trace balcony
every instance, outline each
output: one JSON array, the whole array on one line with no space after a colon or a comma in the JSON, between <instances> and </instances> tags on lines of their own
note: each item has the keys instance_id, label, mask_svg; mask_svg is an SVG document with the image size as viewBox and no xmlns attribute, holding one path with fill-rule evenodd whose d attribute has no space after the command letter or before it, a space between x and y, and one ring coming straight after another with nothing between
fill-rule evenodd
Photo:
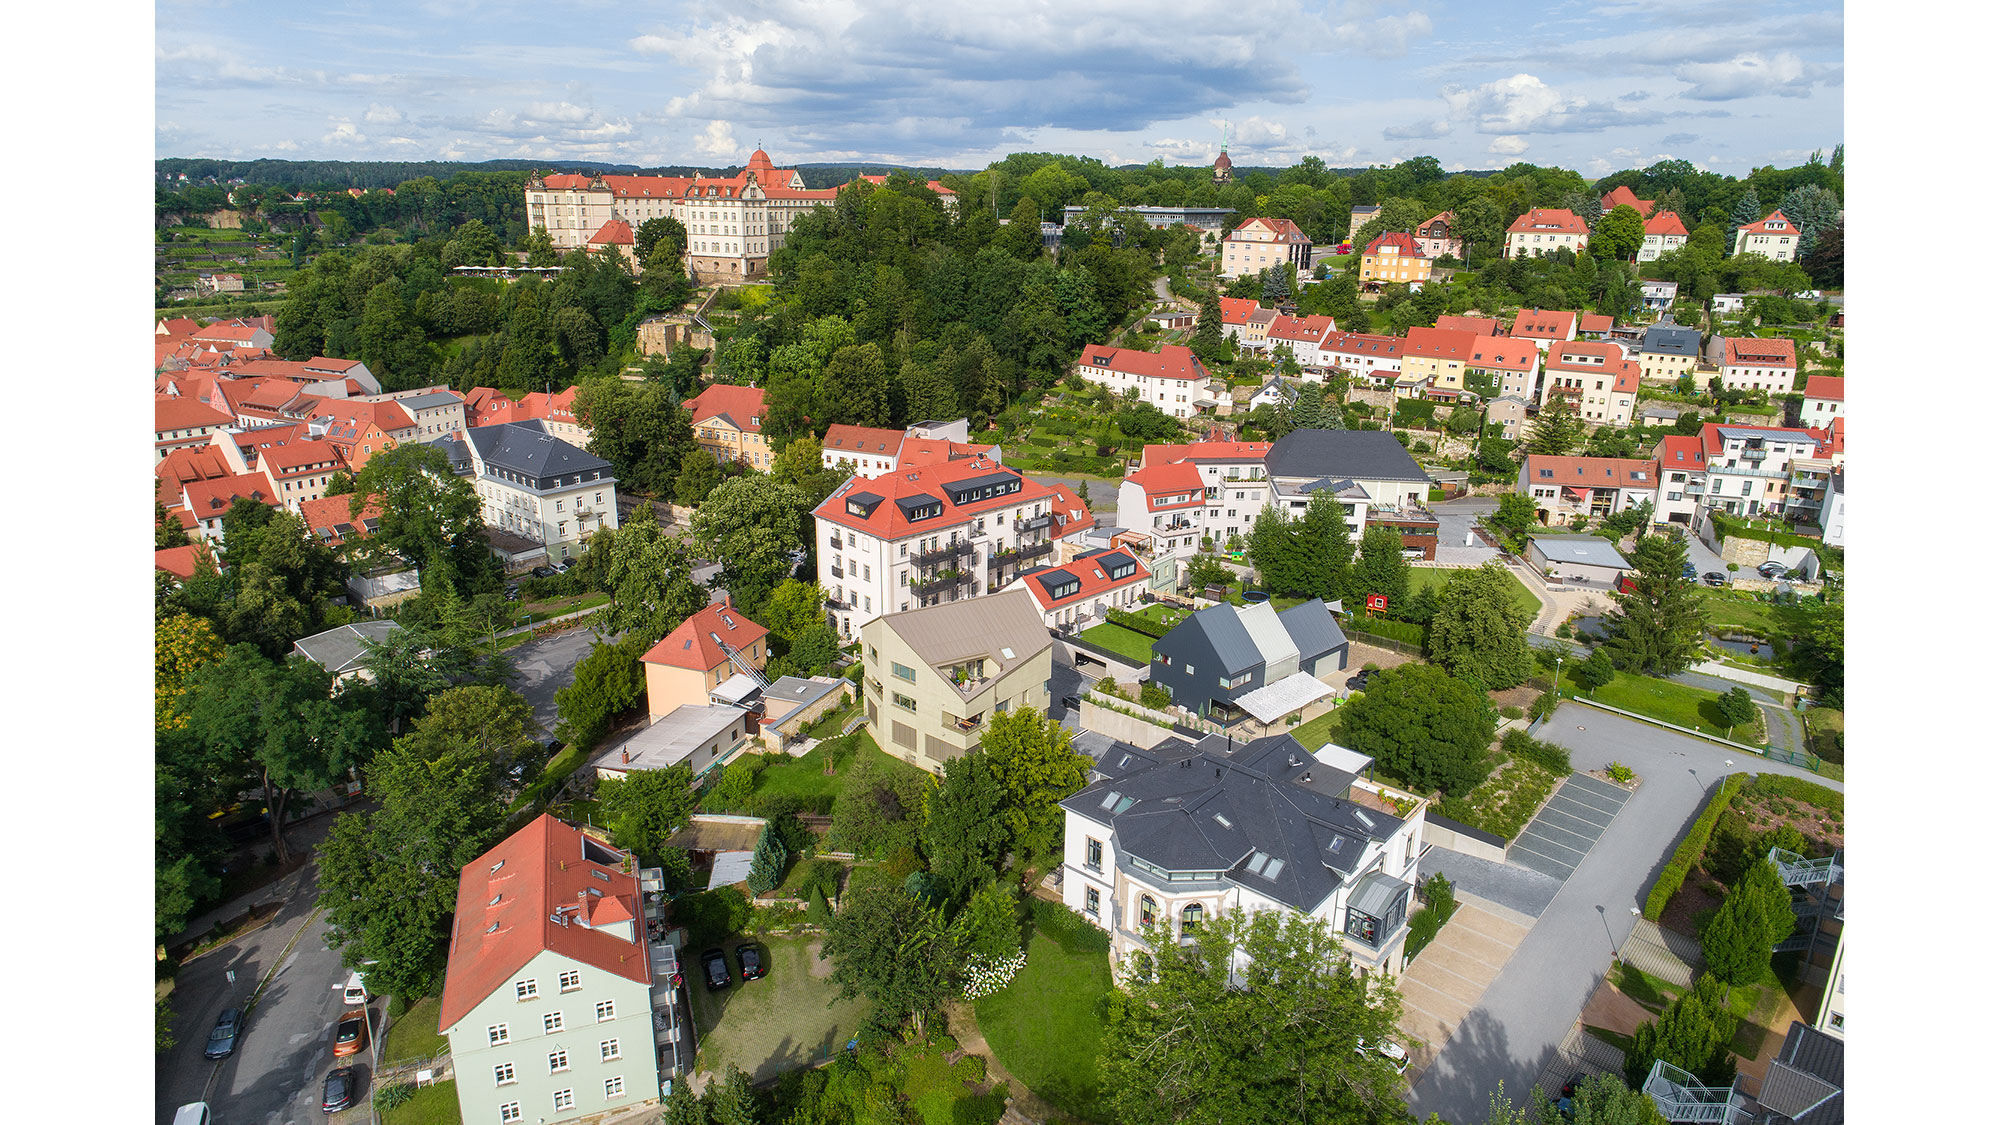
<instances>
[{"instance_id":1,"label":"balcony","mask_svg":"<svg viewBox=\"0 0 2000 1125\"><path fill-rule=\"evenodd\" d=\"M920 597L928 597L964 585L970 585L973 581L973 576L969 573L957 571L947 571L935 579L921 583L912 583L913 588Z\"/></svg>"},{"instance_id":2,"label":"balcony","mask_svg":"<svg viewBox=\"0 0 2000 1125\"><path fill-rule=\"evenodd\" d=\"M983 714L969 719L956 717L948 715L944 715L942 726L949 732L961 734L968 734L980 730L985 724Z\"/></svg>"},{"instance_id":3,"label":"balcony","mask_svg":"<svg viewBox=\"0 0 2000 1125\"><path fill-rule=\"evenodd\" d=\"M914 558L917 565L926 567L972 555L974 550L971 541L958 541L941 547L932 551L917 553Z\"/></svg>"},{"instance_id":4,"label":"balcony","mask_svg":"<svg viewBox=\"0 0 2000 1125\"><path fill-rule=\"evenodd\" d=\"M1055 549L1052 541L1042 541L1026 544L1015 550L1001 552L995 555L994 561L999 564L1020 567L1049 554Z\"/></svg>"},{"instance_id":5,"label":"balcony","mask_svg":"<svg viewBox=\"0 0 2000 1125\"><path fill-rule=\"evenodd\" d=\"M838 597L830 596L822 603L825 609L837 611L853 609L856 603L851 599L844 601Z\"/></svg>"},{"instance_id":6,"label":"balcony","mask_svg":"<svg viewBox=\"0 0 2000 1125\"><path fill-rule=\"evenodd\" d=\"M831 577L838 578L845 578L845 572L843 568L836 564L829 564L829 570Z\"/></svg>"},{"instance_id":7,"label":"balcony","mask_svg":"<svg viewBox=\"0 0 2000 1125\"><path fill-rule=\"evenodd\" d=\"M1017 519L1014 523L1014 527L1017 532L1032 532L1051 526L1053 522L1053 514L1045 514L1023 519Z\"/></svg>"},{"instance_id":8,"label":"balcony","mask_svg":"<svg viewBox=\"0 0 2000 1125\"><path fill-rule=\"evenodd\" d=\"M841 538L837 534L828 536L828 544L831 548L838 549L842 546Z\"/></svg>"}]
</instances>

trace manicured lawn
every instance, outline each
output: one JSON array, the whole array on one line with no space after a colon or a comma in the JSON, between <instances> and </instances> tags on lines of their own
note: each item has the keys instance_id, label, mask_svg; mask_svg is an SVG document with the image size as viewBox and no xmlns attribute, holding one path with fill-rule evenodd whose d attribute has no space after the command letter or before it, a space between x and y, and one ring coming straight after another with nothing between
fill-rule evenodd
<instances>
[{"instance_id":1,"label":"manicured lawn","mask_svg":"<svg viewBox=\"0 0 2000 1125\"><path fill-rule=\"evenodd\" d=\"M409 1101L380 1115L383 1125L458 1125L461 1121L454 1081L448 1080L422 1086Z\"/></svg>"},{"instance_id":2,"label":"manicured lawn","mask_svg":"<svg viewBox=\"0 0 2000 1125\"><path fill-rule=\"evenodd\" d=\"M1339 708L1335 708L1311 720L1307 720L1290 729L1289 733L1308 751L1315 751L1330 741L1339 742L1338 724Z\"/></svg>"},{"instance_id":3,"label":"manicured lawn","mask_svg":"<svg viewBox=\"0 0 2000 1125\"><path fill-rule=\"evenodd\" d=\"M857 712L860 702L856 700L827 713L804 729L804 736L812 738L825 739L837 736L843 724Z\"/></svg>"},{"instance_id":4,"label":"manicured lawn","mask_svg":"<svg viewBox=\"0 0 2000 1125\"><path fill-rule=\"evenodd\" d=\"M1733 737L1729 728L1721 722L1715 693L1669 681L1622 672L1617 673L1611 682L1591 693L1585 693L1575 684L1570 669L1564 669L1565 688L1570 692L1612 706L1725 738L1747 739L1748 724L1736 728Z\"/></svg>"},{"instance_id":5,"label":"manicured lawn","mask_svg":"<svg viewBox=\"0 0 2000 1125\"><path fill-rule=\"evenodd\" d=\"M1188 616L1189 610L1164 603L1155 603L1140 610L1138 615L1170 628L1178 624Z\"/></svg>"},{"instance_id":6,"label":"manicured lawn","mask_svg":"<svg viewBox=\"0 0 2000 1125\"><path fill-rule=\"evenodd\" d=\"M1455 569L1431 567L1411 567L1409 571L1410 582L1409 593L1413 596L1420 590L1427 587L1440 591L1453 574L1458 573ZM1512 572L1504 572L1507 577L1514 602L1528 612L1531 618L1540 613L1543 603L1525 587Z\"/></svg>"},{"instance_id":7,"label":"manicured lawn","mask_svg":"<svg viewBox=\"0 0 2000 1125\"><path fill-rule=\"evenodd\" d=\"M824 744L815 747L802 756L763 768L758 773L753 793L756 797L793 796L809 801L818 798L831 799L837 792L846 773L853 768L853 763L866 759L892 771L911 771L917 768L883 752L863 730L857 730L859 747L849 764L830 775L825 772L826 752Z\"/></svg>"},{"instance_id":8,"label":"manicured lawn","mask_svg":"<svg viewBox=\"0 0 2000 1125\"><path fill-rule=\"evenodd\" d=\"M382 1060L387 1064L411 1059L430 1058L447 1045L447 1039L437 1031L441 1008L439 997L428 997L417 1001L400 1017L394 1021L384 1041Z\"/></svg>"},{"instance_id":9,"label":"manicured lawn","mask_svg":"<svg viewBox=\"0 0 2000 1125\"><path fill-rule=\"evenodd\" d=\"M1099 1100L1097 1065L1103 1030L1099 1014L1100 1002L1112 985L1108 956L1104 951L1068 951L1049 937L1038 932L1027 947L1028 961L1007 988L974 1004L978 1022L998 1061L1033 1092L1061 1110L1092 1120L1110 1120Z\"/></svg>"},{"instance_id":10,"label":"manicured lawn","mask_svg":"<svg viewBox=\"0 0 2000 1125\"><path fill-rule=\"evenodd\" d=\"M1107 622L1085 630L1078 635L1081 639L1123 656L1143 667L1151 662L1154 639L1136 631Z\"/></svg>"},{"instance_id":11,"label":"manicured lawn","mask_svg":"<svg viewBox=\"0 0 2000 1125\"><path fill-rule=\"evenodd\" d=\"M798 936L759 939L768 952L769 967L766 977L745 983L739 980L723 991L710 993L703 984L697 950L687 950L685 967L698 1039L697 1069L721 1076L732 1062L760 1083L783 1071L813 1064L843 1049L859 1028L869 1003L863 998L840 1000L829 977L832 963L818 959L819 938ZM735 934L721 944L729 953L733 975L738 967L733 950L742 937Z\"/></svg>"}]
</instances>

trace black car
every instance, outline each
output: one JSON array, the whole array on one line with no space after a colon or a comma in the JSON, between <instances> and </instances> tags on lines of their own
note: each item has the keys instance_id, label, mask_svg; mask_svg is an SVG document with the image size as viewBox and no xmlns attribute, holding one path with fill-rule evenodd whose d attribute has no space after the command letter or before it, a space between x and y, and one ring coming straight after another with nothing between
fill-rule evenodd
<instances>
[{"instance_id":1,"label":"black car","mask_svg":"<svg viewBox=\"0 0 2000 1125\"><path fill-rule=\"evenodd\" d=\"M541 579L551 578L556 576L558 572L553 568L546 565L538 565L531 570L531 575L536 578Z\"/></svg>"},{"instance_id":2,"label":"black car","mask_svg":"<svg viewBox=\"0 0 2000 1125\"><path fill-rule=\"evenodd\" d=\"M356 1084L354 1066L344 1066L331 1069L326 1076L323 1088L322 1107L323 1112L331 1113L348 1108L352 1105Z\"/></svg>"},{"instance_id":3,"label":"black car","mask_svg":"<svg viewBox=\"0 0 2000 1125\"><path fill-rule=\"evenodd\" d=\"M503 594L506 601L515 601L519 600L520 594L519 584L515 583L509 583L503 589Z\"/></svg>"},{"instance_id":4,"label":"black car","mask_svg":"<svg viewBox=\"0 0 2000 1125\"><path fill-rule=\"evenodd\" d=\"M764 977L766 970L762 953L756 945L746 943L736 947L735 951L740 968L741 979L746 982Z\"/></svg>"},{"instance_id":5,"label":"black car","mask_svg":"<svg viewBox=\"0 0 2000 1125\"><path fill-rule=\"evenodd\" d=\"M1768 579L1774 579L1784 575L1789 568L1782 562L1772 560L1760 565L1756 570L1760 575Z\"/></svg>"},{"instance_id":6,"label":"black car","mask_svg":"<svg viewBox=\"0 0 2000 1125\"><path fill-rule=\"evenodd\" d=\"M1062 698L1060 704L1062 707L1072 711L1080 711L1081 702L1078 696L1070 695Z\"/></svg>"},{"instance_id":7,"label":"black car","mask_svg":"<svg viewBox=\"0 0 2000 1125\"><path fill-rule=\"evenodd\" d=\"M204 1055L205 1059L215 1060L228 1057L235 1049L240 1030L240 1010L233 1007L221 1012L209 1036Z\"/></svg>"},{"instance_id":8,"label":"black car","mask_svg":"<svg viewBox=\"0 0 2000 1125\"><path fill-rule=\"evenodd\" d=\"M1719 572L1708 572L1702 575L1702 582L1706 585L1712 587L1720 587L1727 586L1729 581L1725 573Z\"/></svg>"},{"instance_id":9,"label":"black car","mask_svg":"<svg viewBox=\"0 0 2000 1125\"><path fill-rule=\"evenodd\" d=\"M731 982L731 975L726 956L720 948L712 948L702 952L701 959L704 970L705 983L709 991L717 991L727 988Z\"/></svg>"},{"instance_id":10,"label":"black car","mask_svg":"<svg viewBox=\"0 0 2000 1125\"><path fill-rule=\"evenodd\" d=\"M1358 691L1365 690L1368 682L1375 673L1367 670L1363 670L1348 679L1345 686L1351 691Z\"/></svg>"},{"instance_id":11,"label":"black car","mask_svg":"<svg viewBox=\"0 0 2000 1125\"><path fill-rule=\"evenodd\" d=\"M573 557L565 557L557 564L560 570L566 572L576 565L578 560Z\"/></svg>"}]
</instances>

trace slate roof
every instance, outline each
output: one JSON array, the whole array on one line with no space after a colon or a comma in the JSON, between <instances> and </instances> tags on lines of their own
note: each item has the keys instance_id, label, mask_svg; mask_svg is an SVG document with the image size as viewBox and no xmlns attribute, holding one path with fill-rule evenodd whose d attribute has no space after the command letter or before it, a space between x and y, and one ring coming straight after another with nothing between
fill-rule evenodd
<instances>
[{"instance_id":1,"label":"slate roof","mask_svg":"<svg viewBox=\"0 0 2000 1125\"><path fill-rule=\"evenodd\" d=\"M556 476L612 468L610 463L548 433L538 422L515 422L473 428L467 432L467 438L487 465L510 471L535 480Z\"/></svg>"},{"instance_id":2,"label":"slate roof","mask_svg":"<svg viewBox=\"0 0 2000 1125\"><path fill-rule=\"evenodd\" d=\"M399 400L405 408L412 411L430 409L465 401L458 394L448 391L440 391L414 396Z\"/></svg>"},{"instance_id":3,"label":"slate roof","mask_svg":"<svg viewBox=\"0 0 2000 1125\"><path fill-rule=\"evenodd\" d=\"M1203 609L1192 614L1160 640L1162 644L1184 629L1202 638L1226 671L1232 674L1251 668L1262 662L1262 657L1254 640L1239 619L1234 606L1225 603Z\"/></svg>"},{"instance_id":4,"label":"slate roof","mask_svg":"<svg viewBox=\"0 0 2000 1125\"><path fill-rule=\"evenodd\" d=\"M1840 1125L1844 1120L1844 1041L1794 1020L1779 1052L1772 1060L1756 1099L1763 1107L1798 1125Z\"/></svg>"},{"instance_id":5,"label":"slate roof","mask_svg":"<svg viewBox=\"0 0 2000 1125\"><path fill-rule=\"evenodd\" d=\"M1639 349L1641 353L1699 358L1701 334L1698 330L1668 321L1662 321L1646 328Z\"/></svg>"},{"instance_id":6,"label":"slate roof","mask_svg":"<svg viewBox=\"0 0 2000 1125\"><path fill-rule=\"evenodd\" d=\"M1389 431L1302 429L1289 433L1273 445L1266 461L1269 474L1275 477L1311 478L1323 476L1343 477L1358 480L1403 480L1427 483L1427 475Z\"/></svg>"},{"instance_id":7,"label":"slate roof","mask_svg":"<svg viewBox=\"0 0 2000 1125\"><path fill-rule=\"evenodd\" d=\"M1291 735L1276 735L1217 752L1228 743L1214 735L1190 752L1166 745L1158 749L1159 762L1108 775L1061 803L1067 809L1112 829L1119 853L1171 871L1222 872L1222 879L1307 912L1320 905L1360 868L1371 841L1386 841L1404 822L1326 792L1305 780L1317 772L1331 775L1343 792L1353 776L1320 764Z\"/></svg>"}]
</instances>

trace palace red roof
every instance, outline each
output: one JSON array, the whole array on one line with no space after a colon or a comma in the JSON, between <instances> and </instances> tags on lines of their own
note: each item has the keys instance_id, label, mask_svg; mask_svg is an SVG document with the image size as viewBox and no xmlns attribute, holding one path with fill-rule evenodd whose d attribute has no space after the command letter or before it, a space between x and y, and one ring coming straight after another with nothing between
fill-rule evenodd
<instances>
[{"instance_id":1,"label":"palace red roof","mask_svg":"<svg viewBox=\"0 0 2000 1125\"><path fill-rule=\"evenodd\" d=\"M1644 234L1651 235L1687 237L1689 233L1676 212L1664 211L1649 217L1644 227Z\"/></svg>"},{"instance_id":2,"label":"palace red roof","mask_svg":"<svg viewBox=\"0 0 2000 1125\"><path fill-rule=\"evenodd\" d=\"M1534 208L1515 220L1508 228L1508 233L1554 233L1588 235L1588 228L1582 219L1567 209Z\"/></svg>"},{"instance_id":3,"label":"palace red roof","mask_svg":"<svg viewBox=\"0 0 2000 1125\"><path fill-rule=\"evenodd\" d=\"M197 429L210 426L219 427L233 425L234 418L194 398L169 395L156 395L156 434L179 430Z\"/></svg>"},{"instance_id":4,"label":"palace red roof","mask_svg":"<svg viewBox=\"0 0 2000 1125\"><path fill-rule=\"evenodd\" d=\"M1725 338L1724 365L1796 367L1796 356L1793 341L1787 338Z\"/></svg>"},{"instance_id":5,"label":"palace red roof","mask_svg":"<svg viewBox=\"0 0 2000 1125\"><path fill-rule=\"evenodd\" d=\"M155 466L155 473L160 483L158 491L160 502L171 508L180 504L184 485L190 481L216 479L232 475L233 471L220 450L212 444L198 447L184 447L173 450Z\"/></svg>"},{"instance_id":6,"label":"palace red roof","mask_svg":"<svg viewBox=\"0 0 2000 1125\"><path fill-rule=\"evenodd\" d=\"M445 1033L508 982L524 966L545 951L640 984L648 983L650 968L643 932L635 932L633 941L583 923L587 920L600 925L614 921L614 913L597 902L620 900L623 910L615 920L636 918L639 888L637 879L623 869L622 854L545 813L461 869L438 1030Z\"/></svg>"},{"instance_id":7,"label":"palace red roof","mask_svg":"<svg viewBox=\"0 0 2000 1125\"><path fill-rule=\"evenodd\" d=\"M1147 565L1127 548L1119 548L1085 554L1060 567L1047 567L1022 573L1023 586L1035 599L1039 607L1045 611L1081 602L1110 590L1145 582L1151 577ZM1078 579L1078 589L1062 598L1052 598L1041 579L1051 578L1059 574L1066 574ZM1109 560L1129 561L1135 564L1135 572L1120 579L1110 579L1104 565Z\"/></svg>"},{"instance_id":8,"label":"palace red roof","mask_svg":"<svg viewBox=\"0 0 2000 1125\"><path fill-rule=\"evenodd\" d=\"M1662 438L1656 450L1658 462L1662 468L1679 468L1698 469L1706 467L1706 458L1703 447L1703 441L1701 435L1669 435Z\"/></svg>"},{"instance_id":9,"label":"palace red roof","mask_svg":"<svg viewBox=\"0 0 2000 1125\"><path fill-rule=\"evenodd\" d=\"M1808 431L1821 444L1818 451L1821 455L1844 454L1844 441L1845 417L1836 417L1823 429L1815 428Z\"/></svg>"},{"instance_id":10,"label":"palace red roof","mask_svg":"<svg viewBox=\"0 0 2000 1125\"><path fill-rule=\"evenodd\" d=\"M949 528L982 512L1032 505L1036 500L1056 504L1060 489L1041 484L986 457L970 457L886 473L873 479L853 478L814 509L815 517L879 538L896 539L923 532L926 528ZM958 503L951 498L955 487L976 478L1019 479L1020 489ZM899 499L915 510L939 510L939 514L910 519ZM1081 509L1072 496L1067 504ZM1075 526L1089 526L1087 520Z\"/></svg>"},{"instance_id":11,"label":"palace red roof","mask_svg":"<svg viewBox=\"0 0 2000 1125\"><path fill-rule=\"evenodd\" d=\"M1211 379L1210 374L1188 347L1169 344L1156 353L1117 347L1091 347L1084 349L1078 361L1079 366L1107 369L1135 376L1193 381Z\"/></svg>"},{"instance_id":12,"label":"palace red roof","mask_svg":"<svg viewBox=\"0 0 2000 1125\"><path fill-rule=\"evenodd\" d=\"M1789 235L1797 236L1802 232L1779 210L1775 210L1764 218L1738 227L1739 231L1776 236ZM1781 228L1767 229L1765 225L1775 221L1781 223Z\"/></svg>"},{"instance_id":13,"label":"palace red roof","mask_svg":"<svg viewBox=\"0 0 2000 1125\"><path fill-rule=\"evenodd\" d=\"M720 383L712 383L685 404L691 413L692 423L697 426L716 418L724 418L740 431L760 433L766 410L765 390L753 387L743 387Z\"/></svg>"},{"instance_id":14,"label":"palace red roof","mask_svg":"<svg viewBox=\"0 0 2000 1125\"><path fill-rule=\"evenodd\" d=\"M1541 352L1534 341L1517 339L1512 337L1477 337L1474 342L1472 355L1467 365L1471 367L1522 372L1533 370Z\"/></svg>"},{"instance_id":15,"label":"palace red roof","mask_svg":"<svg viewBox=\"0 0 2000 1125\"><path fill-rule=\"evenodd\" d=\"M1262 462L1268 455L1272 443L1266 442L1209 441L1177 444L1147 444L1142 447L1141 467L1184 461L1251 461Z\"/></svg>"},{"instance_id":16,"label":"palace red roof","mask_svg":"<svg viewBox=\"0 0 2000 1125\"><path fill-rule=\"evenodd\" d=\"M634 244L633 232L629 223L621 219L611 219L602 225L589 241L589 246L605 245L630 246Z\"/></svg>"},{"instance_id":17,"label":"palace red roof","mask_svg":"<svg viewBox=\"0 0 2000 1125\"><path fill-rule=\"evenodd\" d=\"M1577 315L1573 312L1525 308L1517 312L1510 334L1515 337L1557 340L1570 338L1574 333Z\"/></svg>"},{"instance_id":18,"label":"palace red roof","mask_svg":"<svg viewBox=\"0 0 2000 1125\"><path fill-rule=\"evenodd\" d=\"M729 661L723 644L745 653L758 641L768 635L768 630L746 616L729 601L718 604L710 604L689 617L643 655L643 662L706 672Z\"/></svg>"},{"instance_id":19,"label":"palace red roof","mask_svg":"<svg viewBox=\"0 0 2000 1125\"><path fill-rule=\"evenodd\" d=\"M1844 378L1836 376L1818 375L1810 375L1807 379L1803 393L1803 398L1836 401L1842 401L1844 394Z\"/></svg>"},{"instance_id":20,"label":"palace red roof","mask_svg":"<svg viewBox=\"0 0 2000 1125\"><path fill-rule=\"evenodd\" d=\"M1621 204L1633 207L1643 218L1651 215L1655 200L1640 200L1629 186L1620 185L1602 197L1600 203L1603 211L1607 213Z\"/></svg>"}]
</instances>

